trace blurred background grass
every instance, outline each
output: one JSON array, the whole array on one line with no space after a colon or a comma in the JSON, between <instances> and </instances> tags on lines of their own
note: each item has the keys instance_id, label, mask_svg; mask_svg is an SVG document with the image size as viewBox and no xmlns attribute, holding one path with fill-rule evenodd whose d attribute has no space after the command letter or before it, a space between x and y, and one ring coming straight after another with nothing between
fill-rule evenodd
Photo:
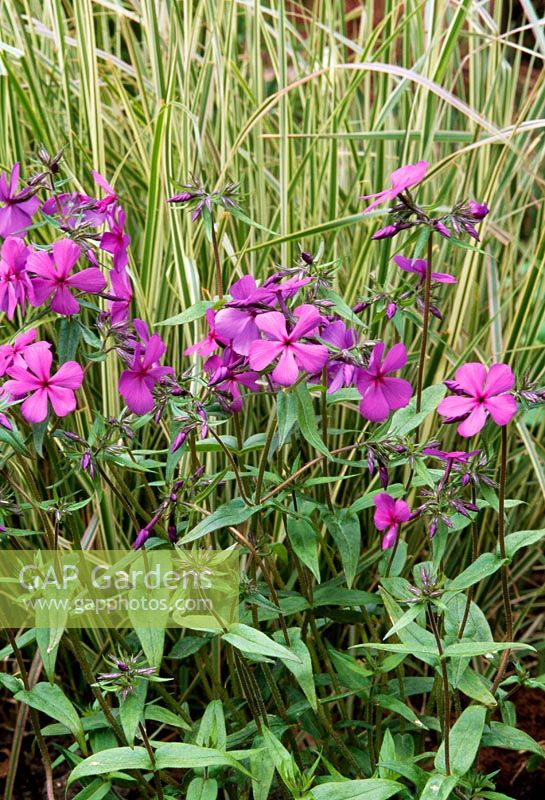
<instances>
[{"instance_id":1,"label":"blurred background grass","mask_svg":"<svg viewBox=\"0 0 545 800\"><path fill-rule=\"evenodd\" d=\"M427 158L433 168L418 197L446 208L458 200L473 198L490 204L479 249L452 248L437 240L434 266L458 275L458 284L443 293L444 324L433 324L434 351L427 365L426 384L441 382L463 359L501 360L539 380L545 366L543 185L545 29L537 2L479 3L468 0L284 3L247 0L0 0L0 168L7 169L16 159L26 165L40 142L52 152L65 147L64 174L92 195L91 168L99 169L115 186L126 209L132 242L130 268L136 288L135 314L155 325L213 291L213 264L201 225L191 225L189 215L167 207L165 201L192 172L212 188L232 179L241 183L245 213L265 229L250 227L226 213L219 223L225 284L247 270L262 278L278 264L292 265L300 244L314 252L323 240L326 259L339 259L336 287L351 304L378 282L396 284L400 277L390 258L404 247L402 237L378 244L369 237L384 219L382 210L363 218L359 197L388 185L388 174L402 163ZM511 530L543 526L545 486L543 412L538 410L519 417L511 437L508 497L519 502L511 513ZM516 567L530 582L519 626L534 629L543 605L542 554L534 549ZM117 366L113 357L91 380L89 406L119 409L116 387ZM199 332L200 323L160 329L168 339L171 364L182 367L182 350ZM102 528L115 537L116 499L110 498L99 506ZM245 418L246 431L264 430L269 409L254 405ZM415 357L419 332L408 318L398 330ZM491 549L495 540L493 516L484 514L481 546ZM341 488L343 503L351 503L365 488L349 480ZM149 447L167 447L165 433L150 434ZM486 598L492 608L500 597L493 586Z\"/></svg>"}]
</instances>

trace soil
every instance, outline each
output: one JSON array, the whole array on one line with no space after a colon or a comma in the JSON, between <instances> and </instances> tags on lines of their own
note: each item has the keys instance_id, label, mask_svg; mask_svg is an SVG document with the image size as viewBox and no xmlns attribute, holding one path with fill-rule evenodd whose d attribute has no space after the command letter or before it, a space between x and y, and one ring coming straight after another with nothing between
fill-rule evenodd
<instances>
[{"instance_id":1,"label":"soil","mask_svg":"<svg viewBox=\"0 0 545 800\"><path fill-rule=\"evenodd\" d=\"M482 748L479 758L479 770L488 773L500 770L495 779L497 791L519 800L543 800L545 783L545 759L536 765L533 757L534 765L538 767L530 771L526 768L529 760L529 753L495 748ZM523 730L543 745L545 744L545 692L533 689L520 689L512 698L517 710L517 727Z\"/></svg>"}]
</instances>

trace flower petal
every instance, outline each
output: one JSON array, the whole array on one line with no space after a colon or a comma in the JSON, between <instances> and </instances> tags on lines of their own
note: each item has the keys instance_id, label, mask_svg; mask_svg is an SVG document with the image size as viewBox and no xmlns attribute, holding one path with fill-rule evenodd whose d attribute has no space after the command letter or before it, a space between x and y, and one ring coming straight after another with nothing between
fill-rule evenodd
<instances>
[{"instance_id":1,"label":"flower petal","mask_svg":"<svg viewBox=\"0 0 545 800\"><path fill-rule=\"evenodd\" d=\"M41 388L36 391L27 398L21 405L21 412L24 419L32 424L38 424L46 419L48 412L48 394L46 389Z\"/></svg>"},{"instance_id":2,"label":"flower petal","mask_svg":"<svg viewBox=\"0 0 545 800\"><path fill-rule=\"evenodd\" d=\"M484 406L481 404L474 406L474 409L468 417L458 426L457 431L462 437L470 438L481 430L484 426L486 422L487 416Z\"/></svg>"},{"instance_id":3,"label":"flower petal","mask_svg":"<svg viewBox=\"0 0 545 800\"><path fill-rule=\"evenodd\" d=\"M321 317L317 309L313 306L309 304L303 304L294 309L294 314L298 319L290 335L291 340L297 340L315 331L321 321Z\"/></svg>"},{"instance_id":4,"label":"flower petal","mask_svg":"<svg viewBox=\"0 0 545 800\"><path fill-rule=\"evenodd\" d=\"M486 378L486 368L481 362L468 362L460 367L455 374L456 383L464 392L476 398L482 394Z\"/></svg>"},{"instance_id":5,"label":"flower petal","mask_svg":"<svg viewBox=\"0 0 545 800\"><path fill-rule=\"evenodd\" d=\"M106 285L106 280L100 269L96 267L90 267L80 271L71 276L68 280L69 285L73 287L89 293L97 293L102 291Z\"/></svg>"},{"instance_id":6,"label":"flower petal","mask_svg":"<svg viewBox=\"0 0 545 800\"><path fill-rule=\"evenodd\" d=\"M469 413L475 408L476 402L472 397L463 397L454 395L445 398L440 402L437 410L439 414L448 418L455 419L464 416Z\"/></svg>"},{"instance_id":7,"label":"flower petal","mask_svg":"<svg viewBox=\"0 0 545 800\"><path fill-rule=\"evenodd\" d=\"M272 379L283 386L289 386L296 382L299 375L299 369L296 362L294 353L291 348L284 348L284 349L277 365L272 372Z\"/></svg>"},{"instance_id":8,"label":"flower petal","mask_svg":"<svg viewBox=\"0 0 545 800\"><path fill-rule=\"evenodd\" d=\"M48 396L56 416L63 417L75 410L76 406L76 398L74 393L71 389L60 386L56 386L48 389Z\"/></svg>"},{"instance_id":9,"label":"flower petal","mask_svg":"<svg viewBox=\"0 0 545 800\"><path fill-rule=\"evenodd\" d=\"M142 375L135 373L130 370L126 370L121 375L119 381L118 388L126 403L129 409L139 415L143 415L153 410L154 402L153 396Z\"/></svg>"},{"instance_id":10,"label":"flower petal","mask_svg":"<svg viewBox=\"0 0 545 800\"><path fill-rule=\"evenodd\" d=\"M382 364L382 372L389 373L401 369L405 366L407 359L407 352L404 344L400 342L395 345L394 344L385 357Z\"/></svg>"},{"instance_id":11,"label":"flower petal","mask_svg":"<svg viewBox=\"0 0 545 800\"><path fill-rule=\"evenodd\" d=\"M362 416L367 419L374 422L382 422L389 416L390 408L380 385L375 384L371 384L366 391L360 403L359 409Z\"/></svg>"},{"instance_id":12,"label":"flower petal","mask_svg":"<svg viewBox=\"0 0 545 800\"><path fill-rule=\"evenodd\" d=\"M386 377L382 379L382 390L391 410L396 410L407 406L412 396L413 392L411 384L407 381L403 379L390 377Z\"/></svg>"},{"instance_id":13,"label":"flower petal","mask_svg":"<svg viewBox=\"0 0 545 800\"><path fill-rule=\"evenodd\" d=\"M68 276L68 275L80 257L81 249L76 243L68 239L64 239L54 242L52 249L54 261L58 268L58 275Z\"/></svg>"},{"instance_id":14,"label":"flower petal","mask_svg":"<svg viewBox=\"0 0 545 800\"><path fill-rule=\"evenodd\" d=\"M282 352L284 348L281 342L266 340L259 340L252 342L250 347L249 358L249 362L252 369L261 371L271 364L274 359Z\"/></svg>"},{"instance_id":15,"label":"flower petal","mask_svg":"<svg viewBox=\"0 0 545 800\"><path fill-rule=\"evenodd\" d=\"M485 406L495 423L501 426L507 425L509 421L513 418L517 411L517 404L515 399L512 395L504 394L504 395L488 398L485 402Z\"/></svg>"},{"instance_id":16,"label":"flower petal","mask_svg":"<svg viewBox=\"0 0 545 800\"><path fill-rule=\"evenodd\" d=\"M267 312L256 317L255 321L258 328L267 336L273 340L283 341L287 338L286 319L282 313L274 311L272 312Z\"/></svg>"},{"instance_id":17,"label":"flower petal","mask_svg":"<svg viewBox=\"0 0 545 800\"><path fill-rule=\"evenodd\" d=\"M61 365L55 374L50 379L49 383L51 386L67 388L73 390L79 389L84 379L84 373L82 368L76 361L68 361Z\"/></svg>"},{"instance_id":18,"label":"flower petal","mask_svg":"<svg viewBox=\"0 0 545 800\"><path fill-rule=\"evenodd\" d=\"M494 363L490 367L484 388L485 394L487 398L511 390L515 385L515 377L511 369L508 365L501 363Z\"/></svg>"},{"instance_id":19,"label":"flower petal","mask_svg":"<svg viewBox=\"0 0 545 800\"><path fill-rule=\"evenodd\" d=\"M51 309L57 313L68 316L78 313L80 307L79 302L75 299L66 285L61 285L55 293L51 301Z\"/></svg>"},{"instance_id":20,"label":"flower petal","mask_svg":"<svg viewBox=\"0 0 545 800\"><path fill-rule=\"evenodd\" d=\"M328 351L325 346L316 344L298 343L294 343L291 347L291 351L295 354L297 362L301 368L312 374L321 371L328 359Z\"/></svg>"}]
</instances>

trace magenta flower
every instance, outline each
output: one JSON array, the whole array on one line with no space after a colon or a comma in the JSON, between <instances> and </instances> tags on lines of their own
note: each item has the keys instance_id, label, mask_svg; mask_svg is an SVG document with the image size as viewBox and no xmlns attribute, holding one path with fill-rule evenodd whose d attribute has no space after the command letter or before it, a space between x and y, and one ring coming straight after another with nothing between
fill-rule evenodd
<instances>
[{"instance_id":1,"label":"magenta flower","mask_svg":"<svg viewBox=\"0 0 545 800\"><path fill-rule=\"evenodd\" d=\"M361 200L376 198L367 208L364 212L364 214L368 213L377 206L384 202L395 199L396 197L407 189L421 182L427 172L429 165L426 161L421 160L414 164L406 165L394 171L390 176L391 188L384 190L380 192L360 197Z\"/></svg>"},{"instance_id":2,"label":"magenta flower","mask_svg":"<svg viewBox=\"0 0 545 800\"><path fill-rule=\"evenodd\" d=\"M128 255L127 250L131 242L131 238L128 234L124 232L125 218L125 211L120 207L117 212L117 216L110 215L108 219L110 230L103 233L101 237L99 248L113 255L113 264L114 270L118 272L124 269L128 263Z\"/></svg>"},{"instance_id":3,"label":"magenta flower","mask_svg":"<svg viewBox=\"0 0 545 800\"><path fill-rule=\"evenodd\" d=\"M383 537L381 546L383 550L388 549L394 545L397 538L400 525L411 518L411 513L408 505L405 501L400 499L396 500L389 494L385 492L381 492L374 497L375 512L374 515L374 524L379 531L386 531Z\"/></svg>"},{"instance_id":4,"label":"magenta flower","mask_svg":"<svg viewBox=\"0 0 545 800\"><path fill-rule=\"evenodd\" d=\"M71 193L61 193L50 198L42 204L42 213L48 216L58 217L62 228L76 229L80 226L98 227L104 223L108 212L97 210L98 199L76 191Z\"/></svg>"},{"instance_id":5,"label":"magenta flower","mask_svg":"<svg viewBox=\"0 0 545 800\"><path fill-rule=\"evenodd\" d=\"M206 363L206 369L210 373L209 386L227 396L232 411L237 412L242 411L243 403L240 387L245 387L254 392L260 391L258 385L259 373L245 370L246 359L236 354L230 348L226 348L221 355L212 356Z\"/></svg>"},{"instance_id":6,"label":"magenta flower","mask_svg":"<svg viewBox=\"0 0 545 800\"><path fill-rule=\"evenodd\" d=\"M456 371L455 380L444 382L456 395L444 398L438 406L438 413L445 417L445 422L461 422L457 429L461 436L468 438L479 432L485 424L489 414L495 423L501 426L507 425L517 411L516 399L508 393L515 386L515 378L509 366L502 363L494 363L487 372L486 367L479 362L471 362L463 365Z\"/></svg>"},{"instance_id":7,"label":"magenta flower","mask_svg":"<svg viewBox=\"0 0 545 800\"><path fill-rule=\"evenodd\" d=\"M148 413L153 409L154 403L153 390L156 384L167 374L172 374L174 371L172 367L160 365L160 361L166 350L166 346L158 334L153 334L145 341L137 343L130 361L128 369L123 371L119 380L118 389L129 409L136 414L141 415ZM139 320L133 321L139 324L142 330L147 330L147 326Z\"/></svg>"},{"instance_id":8,"label":"magenta flower","mask_svg":"<svg viewBox=\"0 0 545 800\"><path fill-rule=\"evenodd\" d=\"M217 312L215 319L215 327L220 337L227 341L231 341L232 347L235 352L245 356L249 354L251 343L260 337L260 332L255 322L259 309L269 305L275 299L272 291L258 287L254 277L250 275L246 275L231 286L230 293L232 300L227 303L226 307Z\"/></svg>"},{"instance_id":9,"label":"magenta flower","mask_svg":"<svg viewBox=\"0 0 545 800\"><path fill-rule=\"evenodd\" d=\"M480 453L480 450L466 451L443 451L434 447L423 448L422 453L436 458L443 461L460 464L465 464L469 462L472 457Z\"/></svg>"},{"instance_id":10,"label":"magenta flower","mask_svg":"<svg viewBox=\"0 0 545 800\"><path fill-rule=\"evenodd\" d=\"M11 236L24 237L27 228L32 224L32 218L40 206L40 200L28 189L24 189L18 192L17 187L19 181L20 163L15 163L8 180L6 173L0 174L0 201L4 204L0 209L0 236L4 238Z\"/></svg>"},{"instance_id":11,"label":"magenta flower","mask_svg":"<svg viewBox=\"0 0 545 800\"><path fill-rule=\"evenodd\" d=\"M333 393L345 386L350 386L353 382L355 371L353 362L348 352L358 344L358 334L353 330L348 328L340 319L327 325L321 335L321 339L335 348L337 352L331 353L327 366L327 375L328 393Z\"/></svg>"},{"instance_id":12,"label":"magenta flower","mask_svg":"<svg viewBox=\"0 0 545 800\"><path fill-rule=\"evenodd\" d=\"M43 251L32 253L27 262L27 270L38 277L32 279L32 288L30 299L33 306L41 306L52 294L51 309L57 313L65 315L72 315L78 313L80 305L70 290L75 289L94 294L101 292L106 287L106 281L101 271L96 267L90 267L70 275L81 254L81 248L73 242L67 239L54 242L51 255Z\"/></svg>"},{"instance_id":13,"label":"magenta flower","mask_svg":"<svg viewBox=\"0 0 545 800\"><path fill-rule=\"evenodd\" d=\"M8 237L4 242L1 249L0 270L0 309L6 312L9 320L13 319L16 307L19 303L24 313L26 299L31 290L31 282L27 274L26 268L27 260L32 250L24 244L20 238L14 237Z\"/></svg>"},{"instance_id":14,"label":"magenta flower","mask_svg":"<svg viewBox=\"0 0 545 800\"><path fill-rule=\"evenodd\" d=\"M312 374L320 371L327 361L328 351L326 346L301 342L300 340L315 333L322 320L319 313L312 305L301 305L294 309L294 314L298 319L294 326L288 331L285 317L282 313L274 311L264 313L256 318L256 325L265 335L267 339L254 341L250 346L249 361L252 369L262 371L278 358L278 362L272 372L272 380L283 386L293 385L302 369Z\"/></svg>"},{"instance_id":15,"label":"magenta flower","mask_svg":"<svg viewBox=\"0 0 545 800\"><path fill-rule=\"evenodd\" d=\"M403 271L418 274L421 284L425 281L427 266L428 262L423 259L411 259L397 254L393 259L396 265ZM440 283L444 283L453 284L457 282L455 277L447 273L431 272L431 280Z\"/></svg>"},{"instance_id":16,"label":"magenta flower","mask_svg":"<svg viewBox=\"0 0 545 800\"><path fill-rule=\"evenodd\" d=\"M384 343L377 343L374 348L367 369L361 368L356 371L356 386L362 398L360 405L360 412L362 416L374 422L382 422L389 416L390 412L402 408L408 404L412 395L412 388L410 383L406 380L389 376L389 373L397 371L405 366L407 359L406 347L401 343L394 345L383 359L383 355L385 347Z\"/></svg>"},{"instance_id":17,"label":"magenta flower","mask_svg":"<svg viewBox=\"0 0 545 800\"><path fill-rule=\"evenodd\" d=\"M220 335L216 327L216 312L212 309L206 309L205 318L209 328L208 332L203 339L187 348L184 352L184 355L189 355L195 352L200 356L204 358L212 354L220 345L225 346L228 344L228 339Z\"/></svg>"},{"instance_id":18,"label":"magenta flower","mask_svg":"<svg viewBox=\"0 0 545 800\"><path fill-rule=\"evenodd\" d=\"M129 276L125 268L119 271L112 270L110 274L110 279L112 291L112 297L109 308L112 325L118 325L127 321L130 317L130 306L133 295L131 283Z\"/></svg>"},{"instance_id":19,"label":"magenta flower","mask_svg":"<svg viewBox=\"0 0 545 800\"><path fill-rule=\"evenodd\" d=\"M95 183L105 191L106 195L103 199L95 201L96 203L96 209L100 214L106 211L110 211L110 206L116 204L118 199L115 190L106 180L102 175L93 169L91 173Z\"/></svg>"},{"instance_id":20,"label":"magenta flower","mask_svg":"<svg viewBox=\"0 0 545 800\"><path fill-rule=\"evenodd\" d=\"M11 366L15 364L24 366L24 362L22 356L29 345L34 344L37 333L37 329L32 329L17 337L12 344L7 344L0 346L0 377L3 377ZM49 343L42 343L50 347Z\"/></svg>"},{"instance_id":21,"label":"magenta flower","mask_svg":"<svg viewBox=\"0 0 545 800\"><path fill-rule=\"evenodd\" d=\"M26 347L21 361L12 365L7 371L11 379L4 384L3 389L15 399L28 395L21 407L22 416L30 423L37 424L46 420L48 412L48 403L51 403L56 416L63 417L75 410L76 406L75 392L82 384L84 375L83 370L77 362L71 361L62 364L55 374L51 375L52 355L49 344L45 342L37 342Z\"/></svg>"}]
</instances>

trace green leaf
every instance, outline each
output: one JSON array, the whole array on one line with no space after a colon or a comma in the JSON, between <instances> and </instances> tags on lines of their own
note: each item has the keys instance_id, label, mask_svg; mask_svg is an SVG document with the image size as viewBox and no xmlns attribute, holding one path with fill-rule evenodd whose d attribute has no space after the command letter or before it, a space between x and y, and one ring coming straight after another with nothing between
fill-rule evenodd
<instances>
[{"instance_id":1,"label":"green leaf","mask_svg":"<svg viewBox=\"0 0 545 800\"><path fill-rule=\"evenodd\" d=\"M320 582L320 576L318 552L318 537L311 523L307 519L300 517L288 516L286 523L287 534L294 552L301 561L312 573L318 582Z\"/></svg>"},{"instance_id":2,"label":"green leaf","mask_svg":"<svg viewBox=\"0 0 545 800\"><path fill-rule=\"evenodd\" d=\"M86 753L86 745L84 733L80 718L75 708L58 685L39 681L31 690L22 690L15 695L16 699L32 707L63 724L71 731L82 751Z\"/></svg>"},{"instance_id":3,"label":"green leaf","mask_svg":"<svg viewBox=\"0 0 545 800\"><path fill-rule=\"evenodd\" d=\"M386 639L397 633L409 624L415 620L418 615L422 612L422 607L417 605L413 605L406 611L388 631L384 638Z\"/></svg>"},{"instance_id":4,"label":"green leaf","mask_svg":"<svg viewBox=\"0 0 545 800\"><path fill-rule=\"evenodd\" d=\"M433 775L429 779L424 788L419 800L446 800L451 797L451 793L458 783L458 776Z\"/></svg>"},{"instance_id":5,"label":"green leaf","mask_svg":"<svg viewBox=\"0 0 545 800\"><path fill-rule=\"evenodd\" d=\"M209 778L195 777L190 783L187 790L186 800L215 800L218 792L218 785L216 780Z\"/></svg>"},{"instance_id":6,"label":"green leaf","mask_svg":"<svg viewBox=\"0 0 545 800\"><path fill-rule=\"evenodd\" d=\"M128 694L125 698L121 697L120 702L120 712L119 714L122 727L129 744L133 744L134 739L138 725L142 718L147 690L147 683L144 681L138 681L133 691Z\"/></svg>"},{"instance_id":7,"label":"green leaf","mask_svg":"<svg viewBox=\"0 0 545 800\"><path fill-rule=\"evenodd\" d=\"M253 656L261 656L273 658L278 658L284 661L291 661L300 662L299 658L284 646L279 644L260 631L241 623L231 626L227 633L222 634L222 639L241 651L246 654Z\"/></svg>"},{"instance_id":8,"label":"green leaf","mask_svg":"<svg viewBox=\"0 0 545 800\"><path fill-rule=\"evenodd\" d=\"M317 699L314 681L313 670L310 654L306 645L301 638L301 633L299 628L289 628L288 633L290 644L290 649L298 658L300 662L284 660L285 666L295 677L312 708L317 711ZM283 632L279 630L273 634L273 638L280 643L284 642Z\"/></svg>"},{"instance_id":9,"label":"green leaf","mask_svg":"<svg viewBox=\"0 0 545 800\"><path fill-rule=\"evenodd\" d=\"M148 752L142 747L119 747L103 750L90 756L79 763L71 772L67 783L68 787L75 781L85 777L135 769L149 771L153 770Z\"/></svg>"},{"instance_id":10,"label":"green leaf","mask_svg":"<svg viewBox=\"0 0 545 800\"><path fill-rule=\"evenodd\" d=\"M222 528L239 525L247 520L254 514L261 510L262 506L249 506L240 498L234 498L221 506L200 522L183 537L178 544L184 544L198 539L212 532Z\"/></svg>"},{"instance_id":11,"label":"green leaf","mask_svg":"<svg viewBox=\"0 0 545 800\"><path fill-rule=\"evenodd\" d=\"M185 730L191 730L191 726L183 719L178 715L171 711L161 706L154 704L149 704L145 706L144 715L144 719L157 722Z\"/></svg>"},{"instance_id":12,"label":"green leaf","mask_svg":"<svg viewBox=\"0 0 545 800\"><path fill-rule=\"evenodd\" d=\"M463 776L470 770L478 753L487 712L486 707L473 705L465 709L454 724L450 732L450 759L451 771L456 775ZM435 758L434 764L436 769L445 772L445 762L444 743L442 743Z\"/></svg>"},{"instance_id":13,"label":"green leaf","mask_svg":"<svg viewBox=\"0 0 545 800\"><path fill-rule=\"evenodd\" d=\"M505 542L506 556L510 559L514 556L517 551L523 547L529 546L535 544L545 537L545 529L539 529L537 530L530 530L520 531L509 534L505 537Z\"/></svg>"},{"instance_id":14,"label":"green leaf","mask_svg":"<svg viewBox=\"0 0 545 800\"><path fill-rule=\"evenodd\" d=\"M429 729L419 718L414 711L397 698L386 694L377 694L375 699L379 706L390 711L397 714L420 729Z\"/></svg>"},{"instance_id":15,"label":"green leaf","mask_svg":"<svg viewBox=\"0 0 545 800\"><path fill-rule=\"evenodd\" d=\"M212 748L183 743L171 743L158 747L155 754L157 769L193 769L210 767L229 766L248 775L249 774L234 757L228 753Z\"/></svg>"},{"instance_id":16,"label":"green leaf","mask_svg":"<svg viewBox=\"0 0 545 800\"><path fill-rule=\"evenodd\" d=\"M301 383L294 389L294 393L297 400L297 418L301 434L306 441L316 450L326 456L330 456L330 452L323 441L319 433L311 396L305 383Z\"/></svg>"},{"instance_id":17,"label":"green leaf","mask_svg":"<svg viewBox=\"0 0 545 800\"><path fill-rule=\"evenodd\" d=\"M297 399L293 392L278 392L276 400L276 407L278 431L278 446L280 447L285 444L297 420Z\"/></svg>"},{"instance_id":18,"label":"green leaf","mask_svg":"<svg viewBox=\"0 0 545 800\"><path fill-rule=\"evenodd\" d=\"M62 317L59 323L58 346L58 355L59 365L75 359L81 335L81 328L77 320L67 317Z\"/></svg>"},{"instance_id":19,"label":"green leaf","mask_svg":"<svg viewBox=\"0 0 545 800\"><path fill-rule=\"evenodd\" d=\"M485 732L482 739L482 746L503 748L513 750L522 750L529 751L545 758L545 752L539 743L528 734L522 730L510 726L500 722L491 722L489 727Z\"/></svg>"},{"instance_id":20,"label":"green leaf","mask_svg":"<svg viewBox=\"0 0 545 800\"><path fill-rule=\"evenodd\" d=\"M444 650L444 658L457 658L470 657L494 653L508 649L513 650L520 650L525 649L535 651L532 646L524 643L506 642L458 642L448 646Z\"/></svg>"},{"instance_id":21,"label":"green leaf","mask_svg":"<svg viewBox=\"0 0 545 800\"><path fill-rule=\"evenodd\" d=\"M262 752L251 755L250 762L250 771L252 775L252 792L253 800L269 800L271 786L274 775L275 766L273 760L269 758L264 758ZM253 744L255 748L259 748L264 742L263 737L255 737Z\"/></svg>"},{"instance_id":22,"label":"green leaf","mask_svg":"<svg viewBox=\"0 0 545 800\"><path fill-rule=\"evenodd\" d=\"M347 586L351 587L356 575L358 562L361 546L361 536L359 519L356 514L347 509L342 509L335 512L324 512L323 517L325 524L337 547L343 564Z\"/></svg>"},{"instance_id":23,"label":"green leaf","mask_svg":"<svg viewBox=\"0 0 545 800\"><path fill-rule=\"evenodd\" d=\"M485 683L485 678L467 666L463 673L458 680L456 688L469 697L488 707L493 707L498 704L493 694L490 692Z\"/></svg>"},{"instance_id":24,"label":"green leaf","mask_svg":"<svg viewBox=\"0 0 545 800\"><path fill-rule=\"evenodd\" d=\"M475 584L499 570L503 563L501 559L498 555L490 553L484 553L477 558L468 568L463 571L454 579L447 584L448 591L461 591L466 589Z\"/></svg>"},{"instance_id":25,"label":"green leaf","mask_svg":"<svg viewBox=\"0 0 545 800\"><path fill-rule=\"evenodd\" d=\"M105 782L102 778L98 778L83 789L74 796L72 800L102 800L110 794L111 786L111 782Z\"/></svg>"},{"instance_id":26,"label":"green leaf","mask_svg":"<svg viewBox=\"0 0 545 800\"><path fill-rule=\"evenodd\" d=\"M312 789L310 793L314 800L386 800L405 789L402 785L394 781L382 779L365 779L363 780L354 780L338 782L330 782L324 783Z\"/></svg>"},{"instance_id":27,"label":"green leaf","mask_svg":"<svg viewBox=\"0 0 545 800\"><path fill-rule=\"evenodd\" d=\"M215 748L223 751L227 748L227 742L225 720L223 709L223 703L219 700L214 700L209 703L201 720L196 738L196 745Z\"/></svg>"},{"instance_id":28,"label":"green leaf","mask_svg":"<svg viewBox=\"0 0 545 800\"><path fill-rule=\"evenodd\" d=\"M397 436L403 436L420 426L427 416L435 410L446 394L446 387L442 384L428 387L422 392L420 412L416 413L416 399L413 399L409 405L395 412L390 421L386 425L386 431Z\"/></svg>"},{"instance_id":29,"label":"green leaf","mask_svg":"<svg viewBox=\"0 0 545 800\"><path fill-rule=\"evenodd\" d=\"M167 326L181 325L187 323L192 322L203 317L209 308L213 307L214 303L213 301L201 300L179 314L155 324Z\"/></svg>"},{"instance_id":30,"label":"green leaf","mask_svg":"<svg viewBox=\"0 0 545 800\"><path fill-rule=\"evenodd\" d=\"M140 641L143 650L149 665L158 669L160 668L163 655L165 635L165 629L160 627L146 628L135 627L135 631Z\"/></svg>"}]
</instances>

